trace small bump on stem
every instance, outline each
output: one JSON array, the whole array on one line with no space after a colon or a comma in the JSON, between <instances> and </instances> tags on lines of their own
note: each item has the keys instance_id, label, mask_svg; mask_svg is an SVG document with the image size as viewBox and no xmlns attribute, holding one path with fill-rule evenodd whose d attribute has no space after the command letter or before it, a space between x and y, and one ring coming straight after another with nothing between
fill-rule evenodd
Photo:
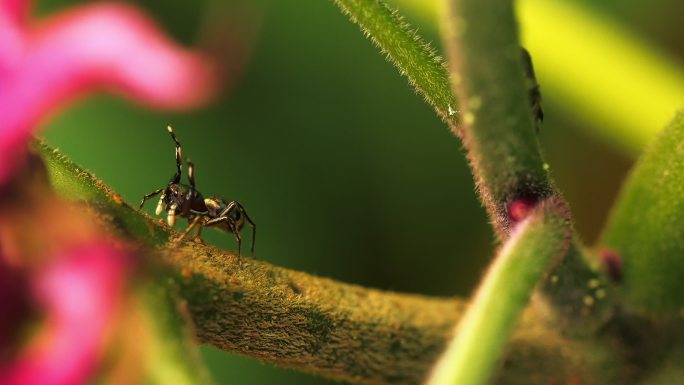
<instances>
[{"instance_id":1,"label":"small bump on stem","mask_svg":"<svg viewBox=\"0 0 684 385\"><path fill-rule=\"evenodd\" d=\"M536 205L538 200L531 198L523 197L525 198L518 198L513 200L509 203L507 208L507 212L509 219L512 223L517 223L525 219Z\"/></svg>"},{"instance_id":2,"label":"small bump on stem","mask_svg":"<svg viewBox=\"0 0 684 385\"><path fill-rule=\"evenodd\" d=\"M623 265L622 258L616 251L609 249L605 249L598 250L598 256L604 270L611 279L615 282L621 282L623 273L622 270Z\"/></svg>"}]
</instances>

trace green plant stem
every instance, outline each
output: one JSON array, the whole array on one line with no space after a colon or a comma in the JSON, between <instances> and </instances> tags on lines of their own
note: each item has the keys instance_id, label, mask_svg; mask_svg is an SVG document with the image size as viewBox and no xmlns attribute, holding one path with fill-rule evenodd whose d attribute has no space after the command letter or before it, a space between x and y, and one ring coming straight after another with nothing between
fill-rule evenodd
<instances>
[{"instance_id":1,"label":"green plant stem","mask_svg":"<svg viewBox=\"0 0 684 385\"><path fill-rule=\"evenodd\" d=\"M446 345L466 307L462 301L388 292L365 288L273 266L265 262L239 258L227 252L196 244L189 244L176 250L162 250L164 258L181 273L176 279L197 327L199 341L226 351L235 352L286 367L356 384L421 384ZM560 336L555 319L546 318L553 313L541 302L536 306L530 307L514 332L506 361L512 364L501 372L501 383L547 384L552 381L578 373L581 378L602 378L616 366L612 357L599 347L583 342L568 340Z\"/></svg>"},{"instance_id":2,"label":"green plant stem","mask_svg":"<svg viewBox=\"0 0 684 385\"><path fill-rule=\"evenodd\" d=\"M167 226L133 209L100 181L45 145L39 145L52 182L57 192L73 200L83 200L93 211L96 219L113 234L154 247L173 272L167 284L176 288L194 322L199 341L227 351L235 352L294 369L356 384L420 384L443 349L465 308L463 301L395 293L365 288L278 267L262 261L239 257L229 252L190 242L177 247L166 247L165 241L171 233ZM568 340L559 335L553 314L542 301L528 308L512 337L507 362L513 363L501 373L501 383L546 384L555 379L578 373L587 378L602 372L614 359L598 347L579 341Z\"/></svg>"},{"instance_id":3,"label":"green plant stem","mask_svg":"<svg viewBox=\"0 0 684 385\"><path fill-rule=\"evenodd\" d=\"M198 385L210 385L214 383L202 365L194 334L187 310L178 305L178 296L174 287L169 287L168 282L157 282L151 280L144 284L140 283L136 291L136 296L141 299L141 316L148 325L144 348L146 352L146 383L153 384ZM156 271L157 278L164 278L160 272Z\"/></svg>"},{"instance_id":4,"label":"green plant stem","mask_svg":"<svg viewBox=\"0 0 684 385\"><path fill-rule=\"evenodd\" d=\"M463 314L464 304L460 301L386 292L364 288L277 267L264 262L239 258L231 254L205 246L189 244L176 250L165 250L161 253L169 263L184 272L176 279L197 327L197 336L200 341L226 351L236 352L283 366L338 380L367 384L417 384L437 358L450 334L452 324Z\"/></svg>"},{"instance_id":5,"label":"green plant stem","mask_svg":"<svg viewBox=\"0 0 684 385\"><path fill-rule=\"evenodd\" d=\"M500 11L490 15L485 12L481 22L478 18L483 15L473 15L479 21L469 23L457 16L447 24L478 32L467 34L468 39L459 39L465 34L450 32L455 37L447 40L451 57L451 78L456 88L460 113L456 115L456 101L451 90L448 74L441 59L402 19L398 13L379 0L337 0L336 2L410 81L417 91L422 94L463 141L468 153L476 184L500 239L505 239L510 228L507 204L515 198L530 198L535 201L551 195L553 189L540 154L527 98L524 75L511 7L495 7L496 12L504 8L508 14L502 16ZM488 26L493 19L496 23L506 20L494 34ZM502 40L491 36L504 36ZM458 52L469 52L465 56Z\"/></svg>"},{"instance_id":6,"label":"green plant stem","mask_svg":"<svg viewBox=\"0 0 684 385\"><path fill-rule=\"evenodd\" d=\"M461 136L461 131L459 127L459 114L455 99L449 86L448 73L442 58L438 56L433 48L410 27L397 12L381 1L373 0L335 0L335 2L361 29L398 69L400 73L408 78L410 83L435 109L437 113L449 126L456 135Z\"/></svg>"},{"instance_id":7,"label":"green plant stem","mask_svg":"<svg viewBox=\"0 0 684 385\"><path fill-rule=\"evenodd\" d=\"M472 304L468 309L463 319L458 325L454 338L432 373L427 385L479 385L488 383L494 374L494 370L502 357L504 349L522 311L530 299L533 290L553 261L563 256L571 242L571 229L568 213L563 203L557 199L551 199L540 204L528 218L518 225L512 235L503 246L476 293Z\"/></svg>"},{"instance_id":8,"label":"green plant stem","mask_svg":"<svg viewBox=\"0 0 684 385\"><path fill-rule=\"evenodd\" d=\"M615 147L625 151L634 156L639 154L643 148L669 120L672 112L681 106L684 99L684 69L665 53L659 51L627 26L615 21L611 15L603 15L589 3L563 0L517 0L516 7L520 22L522 43L533 55L536 71L546 103L551 103L555 109L580 121L579 127L585 129L587 134L598 137ZM438 10L443 0L395 0L391 2L421 19L421 26L432 29L438 19ZM606 109L606 103L619 107Z\"/></svg>"},{"instance_id":9,"label":"green plant stem","mask_svg":"<svg viewBox=\"0 0 684 385\"><path fill-rule=\"evenodd\" d=\"M505 240L511 225L507 205L513 200L522 198L536 202L552 194L554 190L540 152L535 125L531 114L512 2L508 1L476 0L449 1L444 22L445 45L448 51L452 85L462 110L465 143L478 190L500 238Z\"/></svg>"},{"instance_id":10,"label":"green plant stem","mask_svg":"<svg viewBox=\"0 0 684 385\"><path fill-rule=\"evenodd\" d=\"M518 220L512 213L514 205L531 207L551 197L560 202L564 199L555 188L542 158L537 137L537 128L532 115L520 44L517 39L517 30L512 2L488 0L447 0L443 27L448 53L452 84L463 113L462 117L465 145L480 195L500 239L504 241ZM597 271L594 258L585 252L578 239L574 238L567 254L560 259L549 276L555 278L544 283L542 291L559 316L568 335L590 335L603 324L612 311L615 297L599 301L594 300L591 286L605 286L605 279Z\"/></svg>"}]
</instances>

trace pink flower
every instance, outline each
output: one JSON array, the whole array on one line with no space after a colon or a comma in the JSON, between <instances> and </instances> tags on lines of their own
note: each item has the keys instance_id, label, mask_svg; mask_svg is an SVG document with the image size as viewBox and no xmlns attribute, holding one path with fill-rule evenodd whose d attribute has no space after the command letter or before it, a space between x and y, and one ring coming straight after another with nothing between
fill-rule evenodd
<instances>
[{"instance_id":1,"label":"pink flower","mask_svg":"<svg viewBox=\"0 0 684 385\"><path fill-rule=\"evenodd\" d=\"M116 322L120 321L130 279L133 274L132 258L106 240L88 217L64 212L68 203L59 201L46 190L44 195L21 194L21 189L31 190L34 186L23 185L18 177L12 187L19 190L2 196L0 201L0 385L32 385L32 384L76 385L90 382L102 364ZM26 0L0 0L0 191L4 188L26 158L26 144L41 122L58 108L92 90L105 89L122 94L153 107L177 109L199 106L215 93L216 76L208 60L200 54L178 47L159 31L155 24L137 10L125 4L89 3L37 22L28 20L30 2ZM9 201L14 195L22 197L20 206ZM28 211L33 215L31 221L22 220ZM32 179L23 180L24 184L39 183Z\"/></svg>"},{"instance_id":2,"label":"pink flower","mask_svg":"<svg viewBox=\"0 0 684 385\"><path fill-rule=\"evenodd\" d=\"M0 0L0 185L5 183L19 163L31 134L42 119L59 107L89 91L105 89L121 93L153 107L170 108L191 108L204 102L213 94L214 73L206 58L195 52L185 50L167 39L149 19L139 11L127 5L99 3L80 6L38 22L28 22L29 0Z\"/></svg>"},{"instance_id":3,"label":"pink flower","mask_svg":"<svg viewBox=\"0 0 684 385\"><path fill-rule=\"evenodd\" d=\"M56 256L50 263L42 266L32 277L30 289L39 312L45 316L39 329L17 357L0 367L0 383L8 385L31 385L36 384L67 385L87 383L103 357L103 337L111 327L123 295L125 279L130 272L130 261L124 254L103 241L73 249Z\"/></svg>"}]
</instances>

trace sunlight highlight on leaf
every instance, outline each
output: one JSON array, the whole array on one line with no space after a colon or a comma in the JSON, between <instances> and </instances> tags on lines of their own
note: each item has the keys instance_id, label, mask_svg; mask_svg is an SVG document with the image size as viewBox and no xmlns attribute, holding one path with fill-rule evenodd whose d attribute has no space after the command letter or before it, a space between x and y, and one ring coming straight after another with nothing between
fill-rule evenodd
<instances>
[{"instance_id":1,"label":"sunlight highlight on leaf","mask_svg":"<svg viewBox=\"0 0 684 385\"><path fill-rule=\"evenodd\" d=\"M559 107L579 118L591 128L593 134L600 136L634 154L639 152L669 120L673 112L684 103L684 69L677 66L642 40L621 26L587 10L572 2L559 0L522 0L517 2L524 44L534 55L536 72L544 85L544 91L554 99L564 101Z\"/></svg>"},{"instance_id":2,"label":"sunlight highlight on leaf","mask_svg":"<svg viewBox=\"0 0 684 385\"><path fill-rule=\"evenodd\" d=\"M533 55L535 67L546 101L561 103L556 106L581 121L589 134L597 136L632 155L638 154L641 150L669 120L673 111L684 105L684 69L627 27L598 14L576 2L565 0L520 0L515 2L521 27L521 40ZM436 25L440 0L394 0L391 2L414 15L426 25Z\"/></svg>"}]
</instances>

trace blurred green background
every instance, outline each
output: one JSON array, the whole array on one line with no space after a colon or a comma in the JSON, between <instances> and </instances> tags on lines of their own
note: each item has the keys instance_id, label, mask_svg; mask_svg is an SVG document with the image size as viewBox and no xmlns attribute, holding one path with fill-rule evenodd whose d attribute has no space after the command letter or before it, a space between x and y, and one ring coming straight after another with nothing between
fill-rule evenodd
<instances>
[{"instance_id":1,"label":"blurred green background","mask_svg":"<svg viewBox=\"0 0 684 385\"><path fill-rule=\"evenodd\" d=\"M171 122L184 146L184 154L194 160L199 189L204 193L241 201L258 225L257 257L275 264L371 287L436 295L469 295L496 248L485 214L478 201L460 143L400 75L329 0L164 1L137 1L176 39L188 45L203 41L205 24L225 16L224 24L256 32L244 70L219 100L202 110L184 114L150 111L111 95L99 94L69 107L45 124L46 141L95 174L135 206L142 195L167 183L174 170L173 147L164 127ZM596 238L621 181L634 159L590 135L585 122L564 101L545 97L546 118L539 136L555 179L571 205L579 233L589 244ZM599 2L584 0L586 7L601 16L629 27L658 49L681 61L684 57L684 34L680 23L684 5L675 0L655 0L648 3L612 0ZM325 384L330 382L208 348L201 349L218 384ZM440 43L433 20L407 7L404 13L428 40ZM205 239L222 247L235 248L232 236L207 230ZM73 2L43 1L36 4L39 13L49 13Z\"/></svg>"}]
</instances>

